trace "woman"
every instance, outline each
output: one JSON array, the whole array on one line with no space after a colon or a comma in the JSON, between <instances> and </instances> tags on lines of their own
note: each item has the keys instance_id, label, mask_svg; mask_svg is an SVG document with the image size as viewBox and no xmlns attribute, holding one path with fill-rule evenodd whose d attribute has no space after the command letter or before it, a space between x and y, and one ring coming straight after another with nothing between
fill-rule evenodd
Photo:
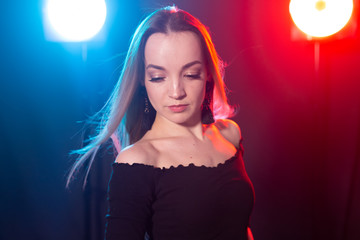
<instances>
[{"instance_id":1,"label":"woman","mask_svg":"<svg viewBox=\"0 0 360 240\"><path fill-rule=\"evenodd\" d=\"M74 166L69 179L77 168L89 157L94 155L101 144L111 137L120 151L120 143L123 148L119 153L113 166L113 171L109 186L109 211L107 216L106 239L142 239L146 236L150 239L252 239L249 222L254 200L252 185L245 171L242 159L241 133L235 122L225 119L234 112L228 104L221 75L223 67L205 26L188 13L173 7L167 7L156 11L148 16L138 27L133 37L119 81L111 97L103 111L103 120L99 127L99 133L87 147L78 151L82 156Z\"/></svg>"}]
</instances>

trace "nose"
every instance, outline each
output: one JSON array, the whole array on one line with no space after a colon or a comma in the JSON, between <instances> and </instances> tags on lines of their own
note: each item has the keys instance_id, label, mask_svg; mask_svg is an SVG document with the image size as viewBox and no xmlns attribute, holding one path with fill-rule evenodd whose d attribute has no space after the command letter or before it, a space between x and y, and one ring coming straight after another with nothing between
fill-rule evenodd
<instances>
[{"instance_id":1,"label":"nose","mask_svg":"<svg viewBox=\"0 0 360 240\"><path fill-rule=\"evenodd\" d=\"M183 83L181 80L176 78L175 80L169 81L169 88L168 93L169 97L174 99L176 100L180 100L186 97L186 92L184 88Z\"/></svg>"}]
</instances>

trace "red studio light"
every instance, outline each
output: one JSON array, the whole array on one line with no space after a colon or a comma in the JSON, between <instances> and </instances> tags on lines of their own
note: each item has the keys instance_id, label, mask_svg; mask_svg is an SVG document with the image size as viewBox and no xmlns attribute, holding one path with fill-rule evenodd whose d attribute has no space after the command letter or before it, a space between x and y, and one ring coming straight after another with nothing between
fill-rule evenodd
<instances>
[{"instance_id":1,"label":"red studio light","mask_svg":"<svg viewBox=\"0 0 360 240\"><path fill-rule=\"evenodd\" d=\"M318 37L316 38L326 37L334 34L341 30L349 21L352 15L353 9L353 0L290 0L289 10L292 18L296 26L309 37Z\"/></svg>"}]
</instances>

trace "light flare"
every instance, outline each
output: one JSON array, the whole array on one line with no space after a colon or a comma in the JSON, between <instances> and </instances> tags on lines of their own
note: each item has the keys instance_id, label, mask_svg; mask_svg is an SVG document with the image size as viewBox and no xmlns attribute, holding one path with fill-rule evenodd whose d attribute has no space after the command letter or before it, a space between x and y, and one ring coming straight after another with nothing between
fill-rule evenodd
<instances>
[{"instance_id":1,"label":"light flare","mask_svg":"<svg viewBox=\"0 0 360 240\"><path fill-rule=\"evenodd\" d=\"M296 26L302 31L306 34L313 37L324 37L332 35L336 33L342 29L348 22L352 16L353 8L353 0L291 0L290 3L289 8L291 16Z\"/></svg>"},{"instance_id":2,"label":"light flare","mask_svg":"<svg viewBox=\"0 0 360 240\"><path fill-rule=\"evenodd\" d=\"M106 18L106 5L104 0L47 0L45 8L45 13L49 22L49 23L63 41L72 41L76 42L88 40L96 35L101 30Z\"/></svg>"}]
</instances>

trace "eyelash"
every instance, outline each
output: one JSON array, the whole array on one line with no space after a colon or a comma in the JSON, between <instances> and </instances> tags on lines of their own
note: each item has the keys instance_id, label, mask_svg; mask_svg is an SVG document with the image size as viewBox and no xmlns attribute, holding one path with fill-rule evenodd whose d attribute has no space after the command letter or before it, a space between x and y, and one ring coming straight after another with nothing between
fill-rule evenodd
<instances>
[{"instance_id":1,"label":"eyelash","mask_svg":"<svg viewBox=\"0 0 360 240\"><path fill-rule=\"evenodd\" d=\"M196 74L185 74L184 76L185 78L194 79L198 79L202 76L201 75L200 73ZM148 81L155 82L159 82L165 79L165 77L154 77L152 78Z\"/></svg>"},{"instance_id":2,"label":"eyelash","mask_svg":"<svg viewBox=\"0 0 360 240\"><path fill-rule=\"evenodd\" d=\"M152 78L148 81L154 82L158 82L162 80L164 80L165 77L154 77Z\"/></svg>"},{"instance_id":3,"label":"eyelash","mask_svg":"<svg viewBox=\"0 0 360 240\"><path fill-rule=\"evenodd\" d=\"M200 73L196 74L188 74L184 75L184 77L192 79L199 79L201 77Z\"/></svg>"}]
</instances>

